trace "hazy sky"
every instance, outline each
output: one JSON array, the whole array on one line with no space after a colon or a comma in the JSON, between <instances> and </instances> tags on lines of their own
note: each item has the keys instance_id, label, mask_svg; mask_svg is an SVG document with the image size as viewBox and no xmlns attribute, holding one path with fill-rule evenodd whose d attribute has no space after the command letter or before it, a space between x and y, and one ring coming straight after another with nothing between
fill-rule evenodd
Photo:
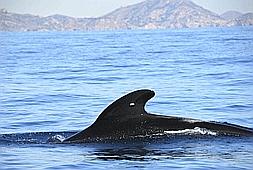
<instances>
[{"instance_id":1,"label":"hazy sky","mask_svg":"<svg viewBox=\"0 0 253 170\"><path fill-rule=\"evenodd\" d=\"M94 17L101 16L115 9L120 7L137 3L144 0L0 0L0 9L4 8L5 9L11 12L20 13L27 13L34 14L42 16L46 16L56 14L61 14L70 16L81 17ZM253 12L253 0L191 0L203 7L219 14L229 10L236 10L244 13L249 12Z\"/></svg>"}]
</instances>

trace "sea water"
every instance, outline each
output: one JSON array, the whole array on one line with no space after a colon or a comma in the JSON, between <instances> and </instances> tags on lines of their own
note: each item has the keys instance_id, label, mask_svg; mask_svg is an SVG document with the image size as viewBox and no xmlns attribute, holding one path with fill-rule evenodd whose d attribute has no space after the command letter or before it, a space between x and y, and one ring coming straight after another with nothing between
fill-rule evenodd
<instances>
[{"instance_id":1,"label":"sea water","mask_svg":"<svg viewBox=\"0 0 253 170\"><path fill-rule=\"evenodd\" d=\"M184 29L176 30L140 30L88 32L0 32L0 134L7 134L21 137L33 132L51 132L76 131L81 130L93 123L99 114L112 102L126 93L139 89L153 89L157 95L147 103L146 110L151 113L233 123L253 128L253 27L235 27L227 28ZM9 142L1 138L0 143L0 169L109 169L120 169L124 168L137 169L166 169L170 168L193 169L253 169L253 139L237 137L218 137L206 135L197 137L181 137L164 140L137 142L97 144L79 144L73 145L34 143L34 136L30 136L30 140L22 143Z\"/></svg>"}]
</instances>

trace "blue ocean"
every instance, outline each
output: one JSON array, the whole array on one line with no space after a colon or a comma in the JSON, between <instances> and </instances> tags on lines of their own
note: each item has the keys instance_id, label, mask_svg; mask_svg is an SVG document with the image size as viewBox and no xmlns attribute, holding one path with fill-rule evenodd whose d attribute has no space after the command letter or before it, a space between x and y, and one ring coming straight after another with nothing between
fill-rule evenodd
<instances>
[{"instance_id":1,"label":"blue ocean","mask_svg":"<svg viewBox=\"0 0 253 170\"><path fill-rule=\"evenodd\" d=\"M210 169L253 169L253 137L219 137L206 135L170 138L166 140L158 141L121 142L78 144L51 144L43 142L51 135L59 133L66 136L82 130L92 124L100 113L111 103L120 97L132 91L139 89L150 89L155 91L156 95L147 103L146 110L151 113L199 119L209 121L227 122L253 128L253 27L235 27L231 28L207 28L170 30L140 30L88 32L0 32L0 169L6 170L25 169L124 169Z\"/></svg>"}]
</instances>

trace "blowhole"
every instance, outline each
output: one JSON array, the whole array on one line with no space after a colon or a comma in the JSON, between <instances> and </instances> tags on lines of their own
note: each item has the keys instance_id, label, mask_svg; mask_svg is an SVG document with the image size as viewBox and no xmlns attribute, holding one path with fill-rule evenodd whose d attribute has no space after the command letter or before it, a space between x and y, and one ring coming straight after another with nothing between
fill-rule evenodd
<instances>
[{"instance_id":1,"label":"blowhole","mask_svg":"<svg viewBox=\"0 0 253 170\"><path fill-rule=\"evenodd\" d=\"M135 105L134 101L133 103L132 101L129 105L130 107L134 107Z\"/></svg>"}]
</instances>

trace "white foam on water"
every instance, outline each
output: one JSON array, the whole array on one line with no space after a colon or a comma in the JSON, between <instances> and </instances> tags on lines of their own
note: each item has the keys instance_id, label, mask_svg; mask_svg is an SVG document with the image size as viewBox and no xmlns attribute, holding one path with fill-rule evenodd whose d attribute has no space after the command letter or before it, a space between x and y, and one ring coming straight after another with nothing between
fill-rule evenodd
<instances>
[{"instance_id":1,"label":"white foam on water","mask_svg":"<svg viewBox=\"0 0 253 170\"><path fill-rule=\"evenodd\" d=\"M61 135L56 135L51 137L46 141L49 142L54 143L58 143L59 142L60 143L64 141L65 139L65 137Z\"/></svg>"},{"instance_id":2,"label":"white foam on water","mask_svg":"<svg viewBox=\"0 0 253 170\"><path fill-rule=\"evenodd\" d=\"M212 131L204 128L196 127L193 129L186 129L182 130L168 131L164 131L165 134L175 134L190 135L208 135L217 136L217 132Z\"/></svg>"}]
</instances>

